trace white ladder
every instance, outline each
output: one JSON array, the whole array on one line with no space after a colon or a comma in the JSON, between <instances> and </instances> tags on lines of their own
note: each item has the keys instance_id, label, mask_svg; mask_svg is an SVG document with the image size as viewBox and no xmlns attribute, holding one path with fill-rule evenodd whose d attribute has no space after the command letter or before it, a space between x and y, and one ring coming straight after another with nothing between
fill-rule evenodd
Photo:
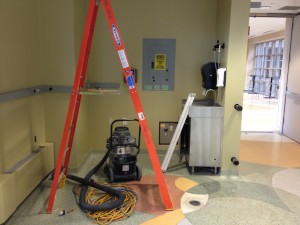
<instances>
[{"instance_id":1,"label":"white ladder","mask_svg":"<svg viewBox=\"0 0 300 225\"><path fill-rule=\"evenodd\" d=\"M171 140L168 150L161 167L161 168L164 173L167 169L172 156L177 142L179 138L181 132L187 117L189 110L189 109L193 102L196 95L195 93L190 93L188 97L182 112L177 126Z\"/></svg>"}]
</instances>

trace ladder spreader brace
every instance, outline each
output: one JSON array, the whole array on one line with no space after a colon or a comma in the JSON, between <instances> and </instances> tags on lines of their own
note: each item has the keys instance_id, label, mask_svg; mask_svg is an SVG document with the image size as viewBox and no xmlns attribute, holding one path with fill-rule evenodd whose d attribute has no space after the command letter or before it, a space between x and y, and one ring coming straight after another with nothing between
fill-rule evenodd
<instances>
[{"instance_id":1,"label":"ladder spreader brace","mask_svg":"<svg viewBox=\"0 0 300 225\"><path fill-rule=\"evenodd\" d=\"M77 66L71 95L66 119L57 160L50 194L46 211L48 213L52 213L53 206L55 198L57 186L61 178L67 176L68 167L73 141L76 125L81 99L80 89L83 88L86 75L88 61L95 25L99 4L101 2L112 37L122 68L122 69L139 122L144 140L147 148L150 159L160 191L164 206L166 210L174 210L173 206L162 171L161 171L159 159L157 155L155 147L144 112L138 93L126 54L123 42L116 21L111 5L109 0L90 0L86 22ZM62 164L64 158L64 165Z\"/></svg>"}]
</instances>

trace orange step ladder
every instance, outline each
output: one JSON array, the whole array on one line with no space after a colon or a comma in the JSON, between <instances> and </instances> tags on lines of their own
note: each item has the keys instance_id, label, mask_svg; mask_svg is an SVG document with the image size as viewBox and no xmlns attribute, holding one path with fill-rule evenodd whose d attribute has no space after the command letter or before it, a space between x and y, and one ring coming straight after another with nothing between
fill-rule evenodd
<instances>
[{"instance_id":1,"label":"orange step ladder","mask_svg":"<svg viewBox=\"0 0 300 225\"><path fill-rule=\"evenodd\" d=\"M111 5L109 0L90 0L86 22L78 62L72 91L65 124L58 156L57 160L50 194L46 211L48 213L52 213L53 206L55 198L58 183L60 182L65 183L62 179L66 178L73 141L81 99L80 89L83 88L86 75L88 60L92 41L97 14L100 1L104 10L107 21L112 37L122 68L122 69L139 122L144 140L147 148L150 159L160 191L163 203L166 210L173 210L173 206L162 171L161 171L159 159L157 155L155 147L149 128L136 87L131 69L126 54L124 46L116 21Z\"/></svg>"}]
</instances>

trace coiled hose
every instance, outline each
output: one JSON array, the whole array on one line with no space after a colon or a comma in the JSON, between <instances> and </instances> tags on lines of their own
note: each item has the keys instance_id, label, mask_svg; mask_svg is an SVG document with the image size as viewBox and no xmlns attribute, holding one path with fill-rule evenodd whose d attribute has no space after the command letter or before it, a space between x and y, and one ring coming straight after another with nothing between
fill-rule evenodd
<instances>
[{"instance_id":1,"label":"coiled hose","mask_svg":"<svg viewBox=\"0 0 300 225\"><path fill-rule=\"evenodd\" d=\"M67 178L73 180L82 184L83 185L80 192L79 199L79 206L82 210L87 211L94 212L106 210L110 210L115 208L119 208L123 203L125 198L121 191L102 185L101 185L90 180L90 179L102 166L106 161L109 155L110 150L108 150L100 162L91 170L87 174L84 179L73 175L67 175ZM88 190L88 186L90 186L117 197L117 201L108 202L98 205L92 205L87 203L86 200L86 195Z\"/></svg>"}]
</instances>

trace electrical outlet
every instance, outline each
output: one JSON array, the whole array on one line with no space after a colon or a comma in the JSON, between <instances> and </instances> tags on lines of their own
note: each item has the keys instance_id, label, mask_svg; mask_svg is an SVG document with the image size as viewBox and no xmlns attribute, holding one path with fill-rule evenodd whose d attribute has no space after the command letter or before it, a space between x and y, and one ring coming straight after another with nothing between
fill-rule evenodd
<instances>
[{"instance_id":1,"label":"electrical outlet","mask_svg":"<svg viewBox=\"0 0 300 225\"><path fill-rule=\"evenodd\" d=\"M171 141L175 131L176 130L177 122L160 122L159 125L159 144L162 145L169 145Z\"/></svg>"}]
</instances>

